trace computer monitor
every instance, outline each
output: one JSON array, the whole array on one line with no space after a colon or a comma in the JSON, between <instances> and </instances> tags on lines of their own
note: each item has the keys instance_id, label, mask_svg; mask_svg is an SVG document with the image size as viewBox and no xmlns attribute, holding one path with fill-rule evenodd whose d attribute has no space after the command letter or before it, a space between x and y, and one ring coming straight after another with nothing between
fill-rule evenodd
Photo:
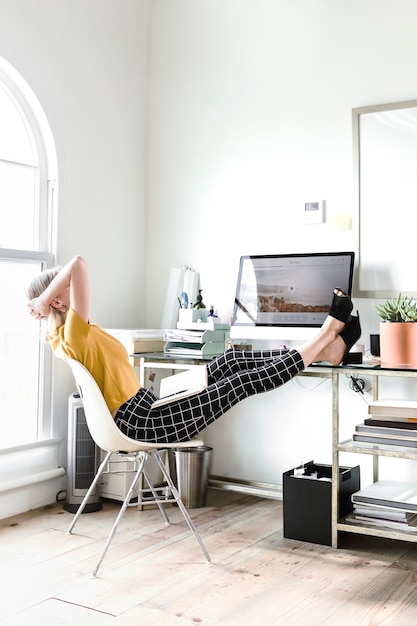
<instances>
[{"instance_id":1,"label":"computer monitor","mask_svg":"<svg viewBox=\"0 0 417 626\"><path fill-rule=\"evenodd\" d=\"M334 288L338 287L350 296L352 291L352 286L354 263L354 252L328 252L322 253L255 255L241 256L230 333L232 339L250 339L292 341L302 341L314 335L325 319L331 307Z\"/></svg>"}]
</instances>

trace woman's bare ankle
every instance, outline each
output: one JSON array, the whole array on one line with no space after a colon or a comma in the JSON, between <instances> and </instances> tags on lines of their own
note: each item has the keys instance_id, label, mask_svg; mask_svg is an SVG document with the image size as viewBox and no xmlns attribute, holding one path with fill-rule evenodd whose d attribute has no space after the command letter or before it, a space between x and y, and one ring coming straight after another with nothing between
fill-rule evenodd
<instances>
[{"instance_id":1,"label":"woman's bare ankle","mask_svg":"<svg viewBox=\"0 0 417 626\"><path fill-rule=\"evenodd\" d=\"M320 353L317 358L317 361L325 361L335 366L339 365L342 361L344 356L346 346L343 341L339 336L336 336Z\"/></svg>"},{"instance_id":2,"label":"woman's bare ankle","mask_svg":"<svg viewBox=\"0 0 417 626\"><path fill-rule=\"evenodd\" d=\"M344 328L345 324L337 319L330 316L327 316L322 326L322 329L326 331L331 332L333 333L335 338Z\"/></svg>"}]
</instances>

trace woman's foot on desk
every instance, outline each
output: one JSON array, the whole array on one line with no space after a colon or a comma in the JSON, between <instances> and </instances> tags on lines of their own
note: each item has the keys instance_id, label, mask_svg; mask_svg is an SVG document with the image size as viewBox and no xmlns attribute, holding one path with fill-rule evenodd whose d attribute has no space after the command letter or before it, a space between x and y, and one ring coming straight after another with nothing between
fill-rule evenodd
<instances>
[{"instance_id":1,"label":"woman's foot on desk","mask_svg":"<svg viewBox=\"0 0 417 626\"><path fill-rule=\"evenodd\" d=\"M333 301L329 313L320 330L333 334L334 339L342 332L351 316L350 314L353 308L353 305L348 295L338 288L334 288ZM331 341L329 341L327 348L331 345Z\"/></svg>"},{"instance_id":2,"label":"woman's foot on desk","mask_svg":"<svg viewBox=\"0 0 417 626\"><path fill-rule=\"evenodd\" d=\"M361 335L361 328L359 314L355 316L350 316L350 318L338 335L319 355L316 362L324 361L336 366L346 362L348 353L352 347L359 339Z\"/></svg>"},{"instance_id":3,"label":"woman's foot on desk","mask_svg":"<svg viewBox=\"0 0 417 626\"><path fill-rule=\"evenodd\" d=\"M316 336L306 342L297 348L302 358L305 367L313 363L324 361L328 362L333 365L338 365L343 361L347 347L346 343L340 335L351 318L351 313L353 306L349 296L339 289L335 288L333 296L333 301L329 313L318 332Z\"/></svg>"},{"instance_id":4,"label":"woman's foot on desk","mask_svg":"<svg viewBox=\"0 0 417 626\"><path fill-rule=\"evenodd\" d=\"M330 316L346 324L350 319L350 315L353 308L353 305L348 295L344 293L341 289L335 288L331 307L329 313Z\"/></svg>"},{"instance_id":5,"label":"woman's foot on desk","mask_svg":"<svg viewBox=\"0 0 417 626\"><path fill-rule=\"evenodd\" d=\"M351 316L349 321L346 324L344 329L340 332L339 336L344 342L346 347L342 362L344 365L347 361L348 355L350 350L353 346L359 339L361 335L361 327L359 315L358 310L356 316Z\"/></svg>"}]
</instances>

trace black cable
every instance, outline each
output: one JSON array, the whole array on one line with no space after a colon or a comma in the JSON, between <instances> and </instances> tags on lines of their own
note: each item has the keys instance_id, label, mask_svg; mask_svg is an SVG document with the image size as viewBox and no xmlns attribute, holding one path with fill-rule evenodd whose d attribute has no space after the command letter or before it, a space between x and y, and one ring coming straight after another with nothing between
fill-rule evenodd
<instances>
[{"instance_id":1,"label":"black cable","mask_svg":"<svg viewBox=\"0 0 417 626\"><path fill-rule=\"evenodd\" d=\"M66 494L67 493L66 490L60 490L56 495L56 502L61 502L65 500Z\"/></svg>"},{"instance_id":2,"label":"black cable","mask_svg":"<svg viewBox=\"0 0 417 626\"><path fill-rule=\"evenodd\" d=\"M362 379L357 377L351 376L349 376L350 380L349 385L350 389L354 391L355 393L359 393L363 394L365 386L365 381Z\"/></svg>"}]
</instances>

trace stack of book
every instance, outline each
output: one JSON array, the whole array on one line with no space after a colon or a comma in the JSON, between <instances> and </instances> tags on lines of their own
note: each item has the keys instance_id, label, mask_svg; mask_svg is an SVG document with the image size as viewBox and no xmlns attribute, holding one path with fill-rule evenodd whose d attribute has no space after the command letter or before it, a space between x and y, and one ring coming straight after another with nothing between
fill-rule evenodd
<instances>
[{"instance_id":1,"label":"stack of book","mask_svg":"<svg viewBox=\"0 0 417 626\"><path fill-rule=\"evenodd\" d=\"M226 333L229 328L227 324L206 323L202 323L197 323L197 326L190 329L183 329L179 328L171 330L166 330L164 336L165 343L164 350L165 354L181 356L188 356L197 358L201 358L219 355L225 351Z\"/></svg>"},{"instance_id":2,"label":"stack of book","mask_svg":"<svg viewBox=\"0 0 417 626\"><path fill-rule=\"evenodd\" d=\"M164 348L164 331L157 329L106 329L107 332L119 340L125 347L129 355L129 359L132 365L139 365L139 359L134 357L143 353L158 352L163 352Z\"/></svg>"},{"instance_id":3,"label":"stack of book","mask_svg":"<svg viewBox=\"0 0 417 626\"><path fill-rule=\"evenodd\" d=\"M408 400L382 400L371 403L368 408L369 418L365 419L363 424L357 425L352 439L356 441L384 445L392 445L406 447L417 448L417 402Z\"/></svg>"},{"instance_id":4,"label":"stack of book","mask_svg":"<svg viewBox=\"0 0 417 626\"><path fill-rule=\"evenodd\" d=\"M346 517L346 521L361 525L371 524L401 531L417 533L417 484L399 481L387 480L380 480L371 485L352 494L351 498L353 506L353 512Z\"/></svg>"}]
</instances>

